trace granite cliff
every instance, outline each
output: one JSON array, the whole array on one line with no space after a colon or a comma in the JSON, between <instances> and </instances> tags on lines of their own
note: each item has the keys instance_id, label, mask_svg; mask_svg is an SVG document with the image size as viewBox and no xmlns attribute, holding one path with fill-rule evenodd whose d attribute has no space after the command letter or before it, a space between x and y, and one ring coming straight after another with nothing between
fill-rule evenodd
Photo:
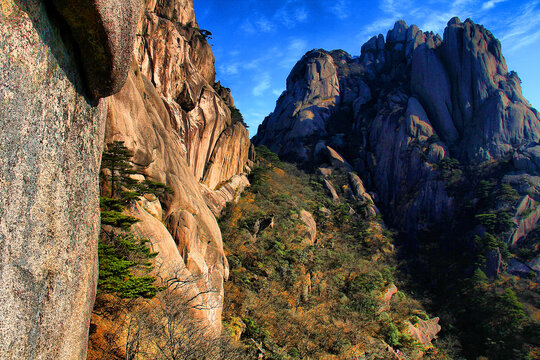
<instances>
[{"instance_id":1,"label":"granite cliff","mask_svg":"<svg viewBox=\"0 0 540 360\"><path fill-rule=\"evenodd\" d=\"M166 279L176 277L198 279L191 288L181 290L186 294L208 292L196 300L203 310L198 314L219 332L223 281L227 276L228 268L215 215L248 184L244 173L251 148L247 131L241 123L233 123L231 112L234 106L230 92L215 81L214 59L206 38L209 33L198 28L191 1L61 1L6 1L0 3L0 100L0 154L3 160L0 166L0 338L0 359L86 359L90 318L96 292L97 272L97 240L100 229L99 214L99 176L101 156L105 143L122 139L135 155L134 160L147 179L167 183L175 193L161 200L151 198L136 205L130 212L142 220L136 225L139 234L148 238L159 255L156 274Z\"/></svg>"},{"instance_id":2,"label":"granite cliff","mask_svg":"<svg viewBox=\"0 0 540 360\"><path fill-rule=\"evenodd\" d=\"M141 202L132 210L132 215L142 221L134 226L136 233L150 241L154 250L158 252L156 274L165 284L174 283L174 278L195 280L191 285L172 290L194 299L192 306L198 308L195 315L207 321L218 335L221 327L221 313L223 298L223 282L228 276L228 264L223 249L221 234L216 218L228 202L234 200L248 183L247 178L249 155L251 145L247 130L241 122L234 122L231 116L234 105L230 92L215 81L214 57L206 38L209 34L197 26L192 1L146 1L138 26L136 42L126 83L119 93L110 97L105 134L105 142L122 141L133 154L133 162L145 178L165 184L173 190L174 194Z\"/></svg>"},{"instance_id":3,"label":"granite cliff","mask_svg":"<svg viewBox=\"0 0 540 360\"><path fill-rule=\"evenodd\" d=\"M140 5L135 1L108 2L80 1L70 3L82 5L76 15L61 1L54 2L58 9L41 1L8 1L0 4L0 137L0 184L0 338L0 359L80 359L86 357L88 329L97 281L97 237L99 230L98 181L107 103L99 98L110 95L121 87L127 75L128 66L121 60L130 56ZM81 64L78 53L92 53Z\"/></svg>"},{"instance_id":4,"label":"granite cliff","mask_svg":"<svg viewBox=\"0 0 540 360\"><path fill-rule=\"evenodd\" d=\"M308 52L294 67L287 80L287 88L278 101L274 112L265 119L253 141L258 145L262 144L286 158L315 167L331 161L336 153L359 174L391 225L412 236L423 230L428 230L442 222L449 223L456 213L456 197L449 187L452 182L445 172L454 167L462 171L483 165L503 163L507 165L499 180L518 189L522 201L538 197L537 154L540 131L539 114L522 95L519 78L515 72L508 71L499 42L487 29L468 20L463 22L454 17L445 29L444 38L398 21L386 36L375 36L362 46L360 56L355 58L340 50L333 51L315 50ZM522 212L515 212L514 232L508 234L514 246L528 232L520 222ZM534 207L527 210L531 222L536 223L538 217ZM516 211L518 202L511 204Z\"/></svg>"}]
</instances>

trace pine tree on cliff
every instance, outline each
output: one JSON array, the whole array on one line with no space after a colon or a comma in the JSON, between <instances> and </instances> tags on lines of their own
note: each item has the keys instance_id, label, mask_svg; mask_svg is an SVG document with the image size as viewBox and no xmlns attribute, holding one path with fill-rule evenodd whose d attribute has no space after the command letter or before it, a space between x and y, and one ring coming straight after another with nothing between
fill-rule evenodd
<instances>
[{"instance_id":1,"label":"pine tree on cliff","mask_svg":"<svg viewBox=\"0 0 540 360\"><path fill-rule=\"evenodd\" d=\"M110 181L110 197L115 198L115 190L122 187L128 189L133 189L138 182L130 176L137 173L133 168L133 164L131 160L133 154L124 146L124 142L120 141L115 141L112 143L107 144L106 150L103 152L102 159L102 169L107 169L109 173L103 175L105 181Z\"/></svg>"},{"instance_id":2,"label":"pine tree on cliff","mask_svg":"<svg viewBox=\"0 0 540 360\"><path fill-rule=\"evenodd\" d=\"M101 224L114 228L111 230L102 229L98 250L99 258L99 270L98 291L108 293L114 293L122 298L153 297L161 288L154 285L156 278L147 274L153 267L149 260L155 257L157 253L152 252L147 245L147 240L137 238L130 230L131 226L140 220L126 214L125 208L146 194L162 195L173 191L164 184L148 180L140 181L133 176L142 174L134 168L132 160L133 153L127 149L122 141L116 141L107 145L102 157L101 185L102 193L108 192L110 197L103 196L100 198ZM104 191L105 184L110 184L110 191Z\"/></svg>"},{"instance_id":3,"label":"pine tree on cliff","mask_svg":"<svg viewBox=\"0 0 540 360\"><path fill-rule=\"evenodd\" d=\"M110 182L110 198L115 199L119 199L123 205L127 205L139 199L139 197L145 194L152 194L159 196L168 193L172 193L172 189L166 185L161 183L146 179L143 182L136 179L132 176L142 174L134 169L134 165L132 161L133 153L126 147L122 141L115 141L106 145L106 149L102 156L102 179L103 183Z\"/></svg>"}]
</instances>

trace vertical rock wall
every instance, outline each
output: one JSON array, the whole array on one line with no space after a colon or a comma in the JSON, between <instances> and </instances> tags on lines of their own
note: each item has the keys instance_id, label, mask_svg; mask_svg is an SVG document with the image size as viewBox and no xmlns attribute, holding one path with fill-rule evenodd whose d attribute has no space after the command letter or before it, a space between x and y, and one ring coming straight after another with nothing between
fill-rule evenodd
<instances>
[{"instance_id":1,"label":"vertical rock wall","mask_svg":"<svg viewBox=\"0 0 540 360\"><path fill-rule=\"evenodd\" d=\"M0 359L85 359L89 321L95 295L97 276L97 236L99 231L98 178L103 141L106 101L90 98L87 94L102 96L110 94L114 88L95 88L83 78L95 68L114 67L114 71L94 75L97 81L122 87L126 74L125 65L113 59L113 53L122 59L124 50L105 44L119 42L129 48L134 32L133 13L138 13L138 4L133 8L133 2L111 5L126 16L115 18L118 23L104 22L103 12L112 2L83 2L94 11L91 18L86 18L75 39L71 38L70 20L38 0L2 0L0 4L0 288ZM91 36L97 45L103 45L102 58L81 66L77 54L94 29L100 29L100 36Z\"/></svg>"},{"instance_id":2,"label":"vertical rock wall","mask_svg":"<svg viewBox=\"0 0 540 360\"><path fill-rule=\"evenodd\" d=\"M319 163L318 149L328 145L340 152L362 177L370 189L378 193L378 200L391 225L411 234L453 217L454 199L447 191L449 181L441 176L440 165L457 158L461 165L468 166L513 160L515 172L538 173L540 125L538 113L522 96L518 75L508 71L499 42L488 30L468 19L463 22L453 17L445 29L444 38L398 21L386 36L375 36L361 47L361 57L354 58L342 51L311 50L296 64L288 78L286 91L277 102L276 108L259 127L254 143L261 144L294 161ZM529 182L531 191L536 193L540 184Z\"/></svg>"},{"instance_id":3,"label":"vertical rock wall","mask_svg":"<svg viewBox=\"0 0 540 360\"><path fill-rule=\"evenodd\" d=\"M241 123L233 123L230 108L232 104L230 94L226 89L215 84L214 58L203 31L198 28L194 15L192 1L146 1L145 9L138 26L138 37L127 82L120 92L110 98L106 134L106 143L121 139L134 154L134 161L147 178L167 184L174 190L174 194L156 201L161 210L157 222L147 216L152 210L142 204L133 213L143 221L134 226L140 235L148 238L160 253L157 259L159 276L167 281L175 277L197 279L192 285L172 290L195 299L193 305L197 307L196 315L208 321L209 326L218 334L221 327L221 311L223 299L223 282L228 276L228 265L223 249L221 235L215 216L247 183L246 170L250 146L248 132Z\"/></svg>"}]
</instances>

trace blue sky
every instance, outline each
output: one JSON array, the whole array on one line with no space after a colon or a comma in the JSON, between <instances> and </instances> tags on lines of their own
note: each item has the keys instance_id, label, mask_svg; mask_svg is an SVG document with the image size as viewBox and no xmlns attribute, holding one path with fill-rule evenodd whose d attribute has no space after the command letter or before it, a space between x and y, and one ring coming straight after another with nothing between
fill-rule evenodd
<instances>
[{"instance_id":1,"label":"blue sky","mask_svg":"<svg viewBox=\"0 0 540 360\"><path fill-rule=\"evenodd\" d=\"M443 1L423 0L269 0L194 0L196 15L200 28L211 31L214 38L210 40L216 59L217 78L225 86L231 88L235 102L250 127L250 136L255 135L258 125L274 108L276 100L285 88L285 80L294 65L306 51L316 48L322 48L327 50L342 49L354 56L360 55L360 47L372 36L381 33L385 35L397 20L404 19L409 25L415 24L425 31L433 31L442 34L447 21L454 16L459 16L462 21L469 17L489 29L500 41L509 69L517 71L522 80L523 93L533 106L540 110L540 0L453 0Z\"/></svg>"}]
</instances>

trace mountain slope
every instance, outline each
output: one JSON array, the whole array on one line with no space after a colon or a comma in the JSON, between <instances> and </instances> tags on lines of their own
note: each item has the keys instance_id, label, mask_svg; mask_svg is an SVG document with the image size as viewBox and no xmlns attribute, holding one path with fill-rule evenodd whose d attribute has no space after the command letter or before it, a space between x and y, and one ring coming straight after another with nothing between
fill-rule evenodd
<instances>
[{"instance_id":1,"label":"mountain slope","mask_svg":"<svg viewBox=\"0 0 540 360\"><path fill-rule=\"evenodd\" d=\"M435 303L434 311L460 326L459 334L466 355L472 357L487 355L496 358L504 358L515 353L526 354L539 344L527 326L537 327L538 295L522 289L535 289L538 272L538 242L536 234L539 215L540 185L536 154L540 132L538 113L522 96L518 75L508 70L499 43L488 30L468 19L464 23L453 17L445 30L444 38L398 21L386 37L378 35L363 45L360 57L354 58L343 51L314 50L307 53L294 67L287 80L287 88L277 102L275 111L265 119L253 141L256 145L265 145L280 155L322 175L330 164L337 164L357 172L389 225L397 229L405 248L401 254L408 264L407 269ZM527 312L528 321L521 317L511 324L513 336L487 324L499 324L511 308L522 306L501 296L505 289L514 289ZM485 309L500 303L499 313L486 313ZM472 288L481 289L472 296ZM481 319L471 314L485 314Z\"/></svg>"},{"instance_id":2,"label":"mountain slope","mask_svg":"<svg viewBox=\"0 0 540 360\"><path fill-rule=\"evenodd\" d=\"M362 192L361 182L355 175L339 169L329 170L328 179L343 185L334 191L341 201L333 202L319 177L306 175L293 165L280 162L276 155L262 147L258 149L258 163L250 176L251 184L237 203L230 203L220 221L226 252L231 268L231 276L225 287L224 325L233 337L245 345L261 352L269 359L355 359L360 357L394 359L402 358L417 359L427 352L432 356L443 356L444 352L439 348L433 348L431 341L441 329L438 318L429 319L419 303L396 287L396 265L392 235L382 223L368 195Z\"/></svg>"}]
</instances>

